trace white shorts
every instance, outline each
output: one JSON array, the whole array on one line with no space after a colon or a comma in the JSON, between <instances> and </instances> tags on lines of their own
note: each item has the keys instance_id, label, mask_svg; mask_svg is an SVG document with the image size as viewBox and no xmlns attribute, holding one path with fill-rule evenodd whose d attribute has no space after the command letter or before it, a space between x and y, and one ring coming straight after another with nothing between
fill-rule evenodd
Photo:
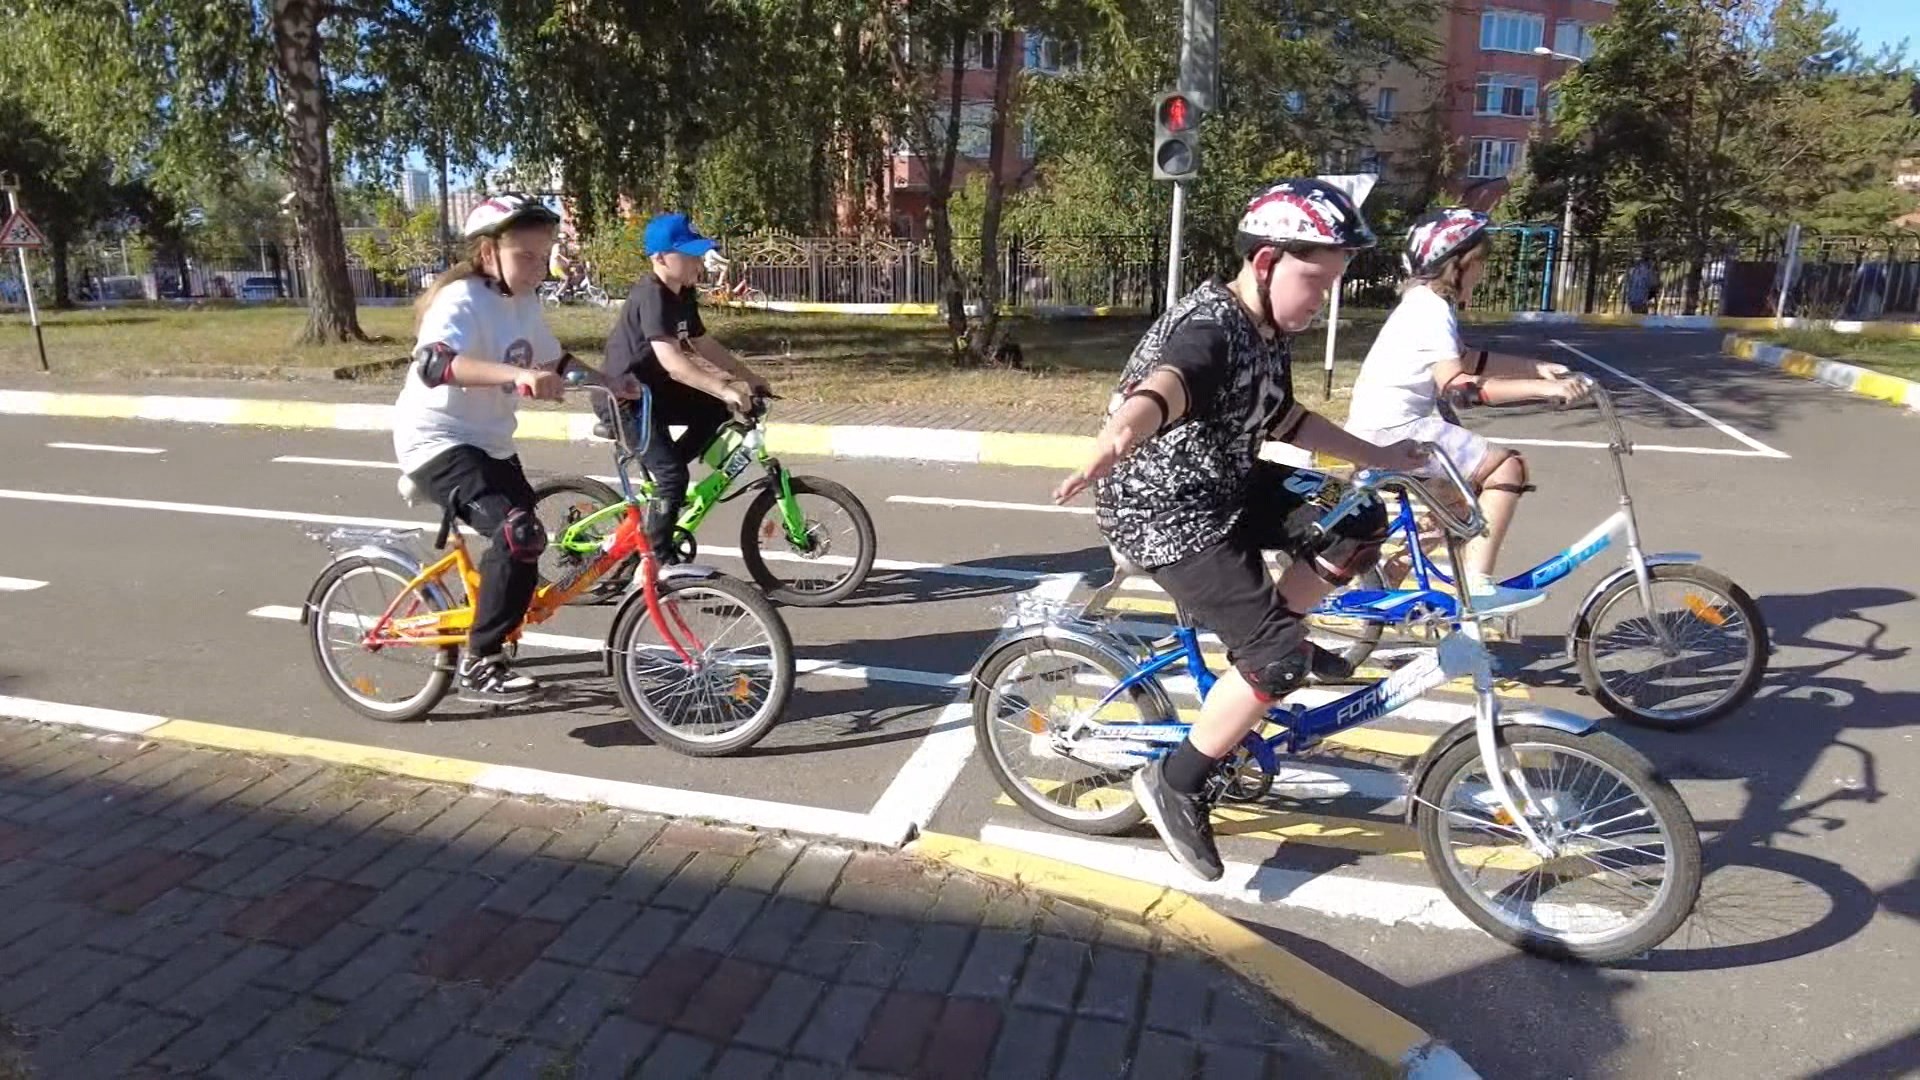
<instances>
[{"instance_id":1,"label":"white shorts","mask_svg":"<svg viewBox=\"0 0 1920 1080\"><path fill-rule=\"evenodd\" d=\"M1403 440L1435 443L1448 456L1464 478L1472 483L1495 449L1490 441L1463 427L1450 423L1435 414L1388 429L1377 431L1353 431L1356 435L1378 445L1388 445ZM1444 478L1444 473L1438 463L1430 462L1416 471L1418 476Z\"/></svg>"}]
</instances>

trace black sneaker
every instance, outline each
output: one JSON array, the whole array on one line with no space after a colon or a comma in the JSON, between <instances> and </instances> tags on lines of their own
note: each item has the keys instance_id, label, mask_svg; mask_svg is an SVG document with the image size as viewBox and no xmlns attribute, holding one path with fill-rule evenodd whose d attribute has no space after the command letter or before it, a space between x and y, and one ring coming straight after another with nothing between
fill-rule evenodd
<instances>
[{"instance_id":1,"label":"black sneaker","mask_svg":"<svg viewBox=\"0 0 1920 1080\"><path fill-rule=\"evenodd\" d=\"M1355 667L1340 655L1325 649L1309 641L1306 646L1309 653L1309 669L1310 681L1322 683L1348 682L1353 679Z\"/></svg>"},{"instance_id":2,"label":"black sneaker","mask_svg":"<svg viewBox=\"0 0 1920 1080\"><path fill-rule=\"evenodd\" d=\"M605 421L597 421L592 430L593 436L598 439L608 441L615 441L615 434L611 424Z\"/></svg>"},{"instance_id":3,"label":"black sneaker","mask_svg":"<svg viewBox=\"0 0 1920 1080\"><path fill-rule=\"evenodd\" d=\"M1216 881L1223 875L1224 869L1210 826L1210 805L1202 795L1181 793L1171 788L1164 778L1165 757L1161 757L1134 772L1130 787L1173 858L1192 874L1206 881Z\"/></svg>"},{"instance_id":4,"label":"black sneaker","mask_svg":"<svg viewBox=\"0 0 1920 1080\"><path fill-rule=\"evenodd\" d=\"M532 700L541 692L541 684L531 677L513 672L502 657L497 655L463 658L458 675L458 695L461 700L490 705L516 705Z\"/></svg>"}]
</instances>

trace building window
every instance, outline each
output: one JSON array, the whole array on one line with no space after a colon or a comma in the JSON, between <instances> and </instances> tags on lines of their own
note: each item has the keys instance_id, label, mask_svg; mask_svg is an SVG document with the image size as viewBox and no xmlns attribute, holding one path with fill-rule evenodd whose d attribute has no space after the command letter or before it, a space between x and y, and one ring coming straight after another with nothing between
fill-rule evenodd
<instances>
[{"instance_id":1,"label":"building window","mask_svg":"<svg viewBox=\"0 0 1920 1080\"><path fill-rule=\"evenodd\" d=\"M1535 77L1496 73L1481 73L1476 84L1475 111L1477 115L1495 115L1530 118L1537 114L1538 81Z\"/></svg>"},{"instance_id":2,"label":"building window","mask_svg":"<svg viewBox=\"0 0 1920 1080\"><path fill-rule=\"evenodd\" d=\"M1481 13L1480 46L1482 50L1527 53L1544 43L1545 16L1521 12L1490 10Z\"/></svg>"},{"instance_id":3,"label":"building window","mask_svg":"<svg viewBox=\"0 0 1920 1080\"><path fill-rule=\"evenodd\" d=\"M968 68L990 70L994 68L1000 52L1001 42L999 33L995 31L983 31L969 36L967 44L965 62Z\"/></svg>"},{"instance_id":4,"label":"building window","mask_svg":"<svg viewBox=\"0 0 1920 1080\"><path fill-rule=\"evenodd\" d=\"M1029 68L1051 74L1078 70L1081 64L1081 48L1077 41L1055 39L1036 32L1027 32L1026 37L1025 64Z\"/></svg>"},{"instance_id":5,"label":"building window","mask_svg":"<svg viewBox=\"0 0 1920 1080\"><path fill-rule=\"evenodd\" d=\"M959 139L957 145L957 154L963 158L984 159L989 156L993 111L992 101L968 101L961 104Z\"/></svg>"},{"instance_id":6,"label":"building window","mask_svg":"<svg viewBox=\"0 0 1920 1080\"><path fill-rule=\"evenodd\" d=\"M1396 92L1394 88L1379 88L1377 96L1376 107L1374 111L1375 118L1383 123L1393 121Z\"/></svg>"},{"instance_id":7,"label":"building window","mask_svg":"<svg viewBox=\"0 0 1920 1080\"><path fill-rule=\"evenodd\" d=\"M1517 163L1520 141L1511 139L1473 139L1469 159L1468 177L1474 179L1491 179L1504 177L1510 174Z\"/></svg>"},{"instance_id":8,"label":"building window","mask_svg":"<svg viewBox=\"0 0 1920 1080\"><path fill-rule=\"evenodd\" d=\"M1556 51L1579 57L1583 60L1590 59L1594 51L1593 33L1596 28L1593 24L1589 24L1567 20L1556 23L1554 45Z\"/></svg>"}]
</instances>

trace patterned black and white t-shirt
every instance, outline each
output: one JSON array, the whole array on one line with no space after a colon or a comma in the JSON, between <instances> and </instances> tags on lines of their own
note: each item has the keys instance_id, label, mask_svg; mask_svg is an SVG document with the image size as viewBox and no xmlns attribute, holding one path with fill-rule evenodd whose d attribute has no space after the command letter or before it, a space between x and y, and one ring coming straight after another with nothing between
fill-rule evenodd
<instances>
[{"instance_id":1,"label":"patterned black and white t-shirt","mask_svg":"<svg viewBox=\"0 0 1920 1080\"><path fill-rule=\"evenodd\" d=\"M1227 537L1244 507L1249 475L1268 431L1285 415L1293 400L1289 355L1285 339L1265 340L1251 317L1221 281L1211 281L1184 297L1150 327L1124 368L1108 414L1119 407L1125 394L1158 368L1172 368L1184 378L1190 403L1187 415L1172 428L1142 444L1095 486L1096 522L1109 542L1142 568L1157 568L1203 550Z\"/></svg>"}]
</instances>

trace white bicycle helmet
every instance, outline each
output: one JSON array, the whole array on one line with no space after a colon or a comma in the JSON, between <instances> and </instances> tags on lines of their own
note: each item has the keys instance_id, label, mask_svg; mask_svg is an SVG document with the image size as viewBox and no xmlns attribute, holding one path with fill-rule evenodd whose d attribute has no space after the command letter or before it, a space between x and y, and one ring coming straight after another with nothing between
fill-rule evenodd
<instances>
[{"instance_id":1,"label":"white bicycle helmet","mask_svg":"<svg viewBox=\"0 0 1920 1080\"><path fill-rule=\"evenodd\" d=\"M1487 237L1490 219L1487 215L1467 208L1446 208L1424 217L1409 230L1402 260L1408 274L1416 278L1431 278L1452 258L1463 255L1477 246Z\"/></svg>"},{"instance_id":2,"label":"white bicycle helmet","mask_svg":"<svg viewBox=\"0 0 1920 1080\"><path fill-rule=\"evenodd\" d=\"M463 228L463 237L470 240L482 236L498 236L514 226L524 224L560 224L560 216L538 200L530 196L516 193L503 193L492 196L475 206L466 217Z\"/></svg>"}]
</instances>

